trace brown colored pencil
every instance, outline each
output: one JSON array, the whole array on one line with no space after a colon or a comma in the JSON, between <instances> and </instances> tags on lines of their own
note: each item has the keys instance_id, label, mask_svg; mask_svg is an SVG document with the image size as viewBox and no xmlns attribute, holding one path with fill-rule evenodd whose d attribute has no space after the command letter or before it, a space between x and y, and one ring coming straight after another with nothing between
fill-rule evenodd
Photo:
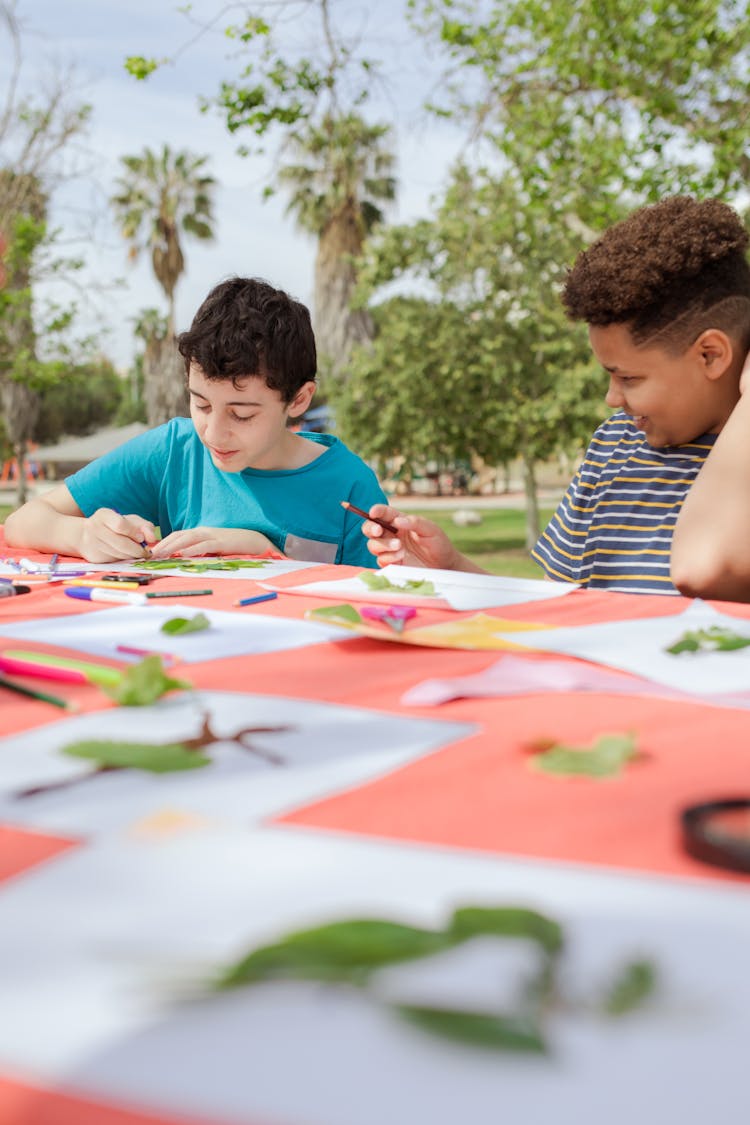
<instances>
[{"instance_id":1,"label":"brown colored pencil","mask_svg":"<svg viewBox=\"0 0 750 1125\"><path fill-rule=\"evenodd\" d=\"M370 516L367 512L359 508L347 501L340 501L342 507L353 512L363 518L381 526L384 530L395 536L399 536L399 530L392 524L384 520Z\"/></svg>"}]
</instances>

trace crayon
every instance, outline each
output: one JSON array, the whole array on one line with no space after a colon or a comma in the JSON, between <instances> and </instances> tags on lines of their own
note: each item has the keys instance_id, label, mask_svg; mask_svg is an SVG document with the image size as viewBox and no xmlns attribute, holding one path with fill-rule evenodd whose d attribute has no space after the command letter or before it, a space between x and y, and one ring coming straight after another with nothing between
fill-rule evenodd
<instances>
[{"instance_id":1,"label":"crayon","mask_svg":"<svg viewBox=\"0 0 750 1125\"><path fill-rule=\"evenodd\" d=\"M275 599L278 593L272 592L237 600L232 604L235 606L245 606L259 603Z\"/></svg>"},{"instance_id":2,"label":"crayon","mask_svg":"<svg viewBox=\"0 0 750 1125\"><path fill-rule=\"evenodd\" d=\"M391 534L397 536L399 535L399 530L392 524L384 520L370 516L367 512L346 501L341 501L341 506L357 515L378 525Z\"/></svg>"},{"instance_id":3,"label":"crayon","mask_svg":"<svg viewBox=\"0 0 750 1125\"><path fill-rule=\"evenodd\" d=\"M6 689L31 699L42 701L66 710L78 710L76 705L52 694L31 689L15 683L0 676L0 686Z\"/></svg>"}]
</instances>

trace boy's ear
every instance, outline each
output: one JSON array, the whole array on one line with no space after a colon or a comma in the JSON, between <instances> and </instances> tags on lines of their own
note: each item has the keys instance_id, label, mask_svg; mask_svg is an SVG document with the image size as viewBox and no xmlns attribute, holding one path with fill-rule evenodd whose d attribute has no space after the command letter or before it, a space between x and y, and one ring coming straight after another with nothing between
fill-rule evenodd
<instances>
[{"instance_id":1,"label":"boy's ear","mask_svg":"<svg viewBox=\"0 0 750 1125\"><path fill-rule=\"evenodd\" d=\"M724 331L717 329L706 329L692 345L693 352L703 366L706 377L712 380L718 379L731 367L735 357L735 347L728 335Z\"/></svg>"},{"instance_id":2,"label":"boy's ear","mask_svg":"<svg viewBox=\"0 0 750 1125\"><path fill-rule=\"evenodd\" d=\"M289 404L288 411L289 416L295 418L301 416L308 408L315 392L317 384L313 381L308 381L299 389L294 397Z\"/></svg>"}]
</instances>

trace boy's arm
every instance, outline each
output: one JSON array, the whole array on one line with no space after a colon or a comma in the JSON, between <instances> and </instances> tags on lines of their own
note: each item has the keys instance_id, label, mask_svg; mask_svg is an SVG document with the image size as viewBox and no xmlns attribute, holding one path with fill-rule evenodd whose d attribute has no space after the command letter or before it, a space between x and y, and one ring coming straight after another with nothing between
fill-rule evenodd
<instances>
[{"instance_id":1,"label":"boy's arm","mask_svg":"<svg viewBox=\"0 0 750 1125\"><path fill-rule=\"evenodd\" d=\"M685 595L750 602L750 359L746 363L741 382L742 394L688 493L677 521L672 543L671 576L676 587Z\"/></svg>"},{"instance_id":2,"label":"boy's arm","mask_svg":"<svg viewBox=\"0 0 750 1125\"><path fill-rule=\"evenodd\" d=\"M139 557L144 554L143 543L149 544L155 541L155 529L150 522L134 515L124 516L108 508L100 508L89 517L84 517L66 485L62 483L40 497L34 498L7 517L4 526L5 541L9 546L26 547L80 557L91 562L107 562Z\"/></svg>"}]
</instances>

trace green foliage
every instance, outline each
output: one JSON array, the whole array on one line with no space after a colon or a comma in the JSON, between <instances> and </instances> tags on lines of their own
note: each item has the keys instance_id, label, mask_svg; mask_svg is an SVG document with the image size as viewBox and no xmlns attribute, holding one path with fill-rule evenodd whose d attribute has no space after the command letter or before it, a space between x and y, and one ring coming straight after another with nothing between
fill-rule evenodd
<instances>
[{"instance_id":1,"label":"green foliage","mask_svg":"<svg viewBox=\"0 0 750 1125\"><path fill-rule=\"evenodd\" d=\"M154 559L144 560L139 564L142 568L156 571L176 569L189 573L200 574L208 570L230 571L235 572L242 569L250 569L261 568L267 564L262 560L255 560L219 558L209 560L178 558L170 558L168 559Z\"/></svg>"},{"instance_id":2,"label":"green foliage","mask_svg":"<svg viewBox=\"0 0 750 1125\"><path fill-rule=\"evenodd\" d=\"M40 393L40 408L34 431L34 439L41 443L53 443L63 434L87 434L113 421L121 407L126 386L109 361L101 359L62 370L55 382L45 387Z\"/></svg>"},{"instance_id":3,"label":"green foliage","mask_svg":"<svg viewBox=\"0 0 750 1125\"><path fill-rule=\"evenodd\" d=\"M603 1003L603 1010L607 1015L618 1016L625 1014L641 1005L653 992L656 984L656 972L652 962L641 960L624 965L617 974L608 988Z\"/></svg>"}]
</instances>

